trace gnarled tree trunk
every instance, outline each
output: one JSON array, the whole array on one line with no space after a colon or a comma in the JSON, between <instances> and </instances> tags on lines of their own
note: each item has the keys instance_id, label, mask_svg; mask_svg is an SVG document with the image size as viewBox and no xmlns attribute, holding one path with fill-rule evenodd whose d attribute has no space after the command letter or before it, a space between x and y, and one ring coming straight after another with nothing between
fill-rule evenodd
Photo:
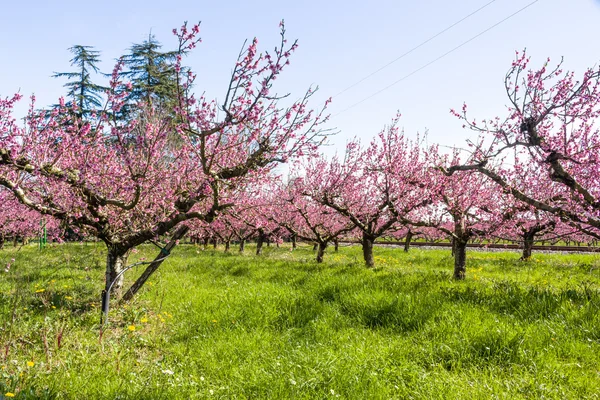
<instances>
[{"instance_id":1,"label":"gnarled tree trunk","mask_svg":"<svg viewBox=\"0 0 600 400\"><path fill-rule=\"evenodd\" d=\"M534 243L535 233L528 231L523 236L523 251L520 260L528 260L530 259L532 255L532 251Z\"/></svg>"},{"instance_id":2,"label":"gnarled tree trunk","mask_svg":"<svg viewBox=\"0 0 600 400\"><path fill-rule=\"evenodd\" d=\"M112 289L111 293L113 293L117 296L119 296L122 289L124 279L123 275L118 275L125 269L127 262L127 249L124 249L118 246L110 246L109 244L108 248L105 277L105 289L107 292L112 283Z\"/></svg>"},{"instance_id":3,"label":"gnarled tree trunk","mask_svg":"<svg viewBox=\"0 0 600 400\"><path fill-rule=\"evenodd\" d=\"M257 240L257 244L256 255L261 255L263 250L263 245L266 238L264 233L260 232Z\"/></svg>"},{"instance_id":4,"label":"gnarled tree trunk","mask_svg":"<svg viewBox=\"0 0 600 400\"><path fill-rule=\"evenodd\" d=\"M523 243L523 252L520 260L527 260L531 258L532 254L533 247L535 240L535 236L546 229L550 228L554 228L555 224L553 221L543 224L537 224L531 227L526 231L522 231ZM541 243L544 244L544 242Z\"/></svg>"},{"instance_id":5,"label":"gnarled tree trunk","mask_svg":"<svg viewBox=\"0 0 600 400\"><path fill-rule=\"evenodd\" d=\"M322 263L325 251L328 245L328 243L326 242L321 242L323 243L319 243L318 248L316 259L317 263Z\"/></svg>"},{"instance_id":6,"label":"gnarled tree trunk","mask_svg":"<svg viewBox=\"0 0 600 400\"><path fill-rule=\"evenodd\" d=\"M367 267L370 268L374 267L373 248L375 238L363 232L362 243L362 247L364 260Z\"/></svg>"},{"instance_id":7,"label":"gnarled tree trunk","mask_svg":"<svg viewBox=\"0 0 600 400\"><path fill-rule=\"evenodd\" d=\"M239 253L243 253L245 249L245 239L241 239L239 245Z\"/></svg>"},{"instance_id":8,"label":"gnarled tree trunk","mask_svg":"<svg viewBox=\"0 0 600 400\"><path fill-rule=\"evenodd\" d=\"M406 238L405 236L404 252L408 252L410 247L411 241L413 237L413 232L409 230L407 233Z\"/></svg>"},{"instance_id":9,"label":"gnarled tree trunk","mask_svg":"<svg viewBox=\"0 0 600 400\"><path fill-rule=\"evenodd\" d=\"M454 252L454 273L453 275L454 279L461 280L465 279L466 271L466 256L467 240L463 240L455 239L453 248Z\"/></svg>"},{"instance_id":10,"label":"gnarled tree trunk","mask_svg":"<svg viewBox=\"0 0 600 400\"><path fill-rule=\"evenodd\" d=\"M134 283L125 294L122 299L124 301L128 301L133 297L168 256L173 248L177 245L178 240L185 236L189 229L186 225L182 225L174 232L170 240L167 244L149 265L139 278Z\"/></svg>"}]
</instances>

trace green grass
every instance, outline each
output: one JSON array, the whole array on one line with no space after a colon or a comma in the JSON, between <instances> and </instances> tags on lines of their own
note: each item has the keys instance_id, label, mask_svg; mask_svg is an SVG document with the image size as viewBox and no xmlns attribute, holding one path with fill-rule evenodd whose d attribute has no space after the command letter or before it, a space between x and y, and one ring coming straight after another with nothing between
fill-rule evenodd
<instances>
[{"instance_id":1,"label":"green grass","mask_svg":"<svg viewBox=\"0 0 600 400\"><path fill-rule=\"evenodd\" d=\"M309 246L290 253L289 248L267 248L263 256L255 257L250 246L244 256L180 245L130 305L112 307L109 327L101 336L98 324L105 252L102 244L71 244L51 247L41 253L32 246L0 250L0 267L15 258L9 273L0 272L0 398L9 391L19 398L122 399L252 398L297 399L450 399L522 399L600 398L600 259L594 255L534 255L532 262L519 262L517 253L469 252L466 282L451 280L452 260L447 250L411 250L407 255L399 249L375 248L377 268L370 270L363 268L360 247L341 247L339 254L329 250L322 266L315 263ZM143 247L130 261L156 255L153 247ZM141 267L126 278L130 284Z\"/></svg>"}]
</instances>

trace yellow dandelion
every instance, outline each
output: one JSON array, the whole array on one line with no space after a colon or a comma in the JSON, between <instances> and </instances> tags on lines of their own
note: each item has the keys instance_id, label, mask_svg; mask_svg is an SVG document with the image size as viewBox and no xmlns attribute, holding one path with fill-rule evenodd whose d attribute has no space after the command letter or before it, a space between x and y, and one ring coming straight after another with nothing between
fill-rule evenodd
<instances>
[{"instance_id":1,"label":"yellow dandelion","mask_svg":"<svg viewBox=\"0 0 600 400\"><path fill-rule=\"evenodd\" d=\"M135 331L136 327L133 325L131 325L126 328L130 331L133 331L131 332Z\"/></svg>"},{"instance_id":2,"label":"yellow dandelion","mask_svg":"<svg viewBox=\"0 0 600 400\"><path fill-rule=\"evenodd\" d=\"M11 392L8 392L3 396L8 397L15 397L15 394Z\"/></svg>"},{"instance_id":3,"label":"yellow dandelion","mask_svg":"<svg viewBox=\"0 0 600 400\"><path fill-rule=\"evenodd\" d=\"M36 364L32 361L28 361L27 364L28 367L32 367Z\"/></svg>"},{"instance_id":4,"label":"yellow dandelion","mask_svg":"<svg viewBox=\"0 0 600 400\"><path fill-rule=\"evenodd\" d=\"M149 320L145 317L142 317L140 321L140 322L145 323L149 322L147 321Z\"/></svg>"},{"instance_id":5,"label":"yellow dandelion","mask_svg":"<svg viewBox=\"0 0 600 400\"><path fill-rule=\"evenodd\" d=\"M70 296L65 296L65 299L67 300L71 300L74 298Z\"/></svg>"},{"instance_id":6,"label":"yellow dandelion","mask_svg":"<svg viewBox=\"0 0 600 400\"><path fill-rule=\"evenodd\" d=\"M217 320L213 319L212 321L213 323L217 323Z\"/></svg>"},{"instance_id":7,"label":"yellow dandelion","mask_svg":"<svg viewBox=\"0 0 600 400\"><path fill-rule=\"evenodd\" d=\"M41 293L45 292L45 289L41 288L42 289L38 289L34 292L37 293Z\"/></svg>"},{"instance_id":8,"label":"yellow dandelion","mask_svg":"<svg viewBox=\"0 0 600 400\"><path fill-rule=\"evenodd\" d=\"M52 309L56 309L56 306L52 305Z\"/></svg>"}]
</instances>

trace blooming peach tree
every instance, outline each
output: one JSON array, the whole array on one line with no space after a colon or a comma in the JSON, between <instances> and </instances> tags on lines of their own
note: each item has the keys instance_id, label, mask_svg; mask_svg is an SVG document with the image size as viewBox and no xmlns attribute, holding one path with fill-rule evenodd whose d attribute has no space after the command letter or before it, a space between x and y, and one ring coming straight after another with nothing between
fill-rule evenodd
<instances>
[{"instance_id":1,"label":"blooming peach tree","mask_svg":"<svg viewBox=\"0 0 600 400\"><path fill-rule=\"evenodd\" d=\"M181 68L181 56L176 65L180 89L176 122L150 104L140 104L136 119L124 122L111 116L117 115L123 106L131 84L120 79L121 62L113 70L105 112L99 112L94 120L81 120L61 101L61 106L47 114L36 112L33 98L26 126L20 126L13 115L14 104L22 98L19 94L0 100L0 184L26 207L91 232L107 245L107 255L105 287L121 288L123 271L129 251L136 246L164 235L172 234L169 249L188 231L185 222L194 219L210 222L221 212L236 203L235 189L259 181L279 162L284 162L297 155L314 151L322 138L320 124L326 120L321 111L315 112L308 108L308 101L314 92L311 88L298 100L283 107L283 98L272 91L274 80L281 74L297 44L287 42L282 24L280 45L272 52L259 53L256 38L238 56L222 103L195 96L191 90L195 75ZM199 26L184 25L174 32L179 40L181 53L194 48L199 41ZM131 298L164 257L160 255L126 294L125 299ZM179 139L176 145L172 145L173 134Z\"/></svg>"},{"instance_id":2,"label":"blooming peach tree","mask_svg":"<svg viewBox=\"0 0 600 400\"><path fill-rule=\"evenodd\" d=\"M375 240L395 230L403 217L431 203L433 190L436 184L430 171L433 166L429 157L434 153L429 149L423 149L418 141L410 141L398 127L398 117L392 123L380 132L372 141L369 146L363 149L357 141L351 142L347 145L344 159L335 158L329 161L323 158L313 159L306 163L304 180L305 194L321 204L335 211L347 221L352 223L360 234L365 264L369 267L374 267L373 248Z\"/></svg>"},{"instance_id":3,"label":"blooming peach tree","mask_svg":"<svg viewBox=\"0 0 600 400\"><path fill-rule=\"evenodd\" d=\"M538 210L551 214L577 228L585 234L600 238L600 136L598 130L598 118L600 114L600 67L588 69L578 76L573 72L563 70L562 61L552 67L548 58L540 68L529 68L530 60L525 52L518 52L505 78L505 88L509 103L505 116L479 121L468 117L466 104L461 111L452 110L453 114L462 120L465 127L481 133L479 139L471 143L472 151L472 162L450 167L447 172L452 173L459 171L477 171L489 177L498 185L521 201ZM546 189L540 191L526 191L513 181L513 164L528 164L535 164L537 185Z\"/></svg>"}]
</instances>

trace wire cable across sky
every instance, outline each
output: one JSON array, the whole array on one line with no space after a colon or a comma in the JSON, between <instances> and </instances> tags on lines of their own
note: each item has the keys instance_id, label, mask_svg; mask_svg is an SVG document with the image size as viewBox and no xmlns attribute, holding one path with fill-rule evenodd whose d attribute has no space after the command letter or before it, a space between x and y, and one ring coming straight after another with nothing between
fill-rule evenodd
<instances>
[{"instance_id":1,"label":"wire cable across sky","mask_svg":"<svg viewBox=\"0 0 600 400\"><path fill-rule=\"evenodd\" d=\"M432 36L427 39L396 58L349 86L344 89L332 97L336 97L355 87L366 80L388 67L403 58L420 48L434 39L438 37L464 21L470 17L476 14L496 1L497 0L492 0L479 8Z\"/></svg>"},{"instance_id":2,"label":"wire cable across sky","mask_svg":"<svg viewBox=\"0 0 600 400\"><path fill-rule=\"evenodd\" d=\"M538 2L540 0L534 0L518 10L472 37L456 46L450 50L418 68L367 97L338 112L338 113L332 115L332 118L353 108L374 97L397 84L403 81L445 57L483 35L489 31L517 15ZM339 93L341 93L347 90L346 88L345 90Z\"/></svg>"}]
</instances>

